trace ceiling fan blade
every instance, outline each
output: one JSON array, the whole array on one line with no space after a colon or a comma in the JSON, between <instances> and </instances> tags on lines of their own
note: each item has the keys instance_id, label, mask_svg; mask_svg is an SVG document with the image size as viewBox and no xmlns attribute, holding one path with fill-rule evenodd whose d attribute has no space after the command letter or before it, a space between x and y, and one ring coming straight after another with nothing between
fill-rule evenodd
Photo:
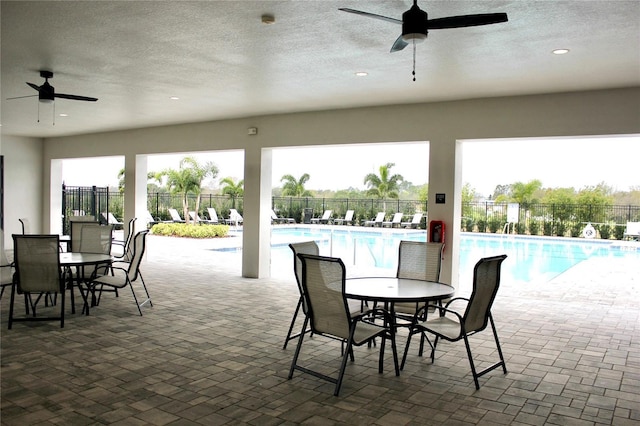
<instances>
[{"instance_id":1,"label":"ceiling fan blade","mask_svg":"<svg viewBox=\"0 0 640 426\"><path fill-rule=\"evenodd\" d=\"M35 97L40 95L36 94L35 95L31 95L15 97L6 98L6 100L20 99L22 98Z\"/></svg>"},{"instance_id":2,"label":"ceiling fan blade","mask_svg":"<svg viewBox=\"0 0 640 426\"><path fill-rule=\"evenodd\" d=\"M391 53L402 50L409 44L404 40L402 35L400 35L395 41L390 51Z\"/></svg>"},{"instance_id":3,"label":"ceiling fan blade","mask_svg":"<svg viewBox=\"0 0 640 426\"><path fill-rule=\"evenodd\" d=\"M339 8L340 11L357 14L362 16L383 20L394 23L398 24L402 24L402 20L375 14L352 9L348 8Z\"/></svg>"},{"instance_id":4,"label":"ceiling fan blade","mask_svg":"<svg viewBox=\"0 0 640 426\"><path fill-rule=\"evenodd\" d=\"M428 29L443 29L476 26L507 22L508 18L506 13L493 13L489 14L464 15L432 19L427 20L427 25Z\"/></svg>"},{"instance_id":5,"label":"ceiling fan blade","mask_svg":"<svg viewBox=\"0 0 640 426\"><path fill-rule=\"evenodd\" d=\"M88 101L90 101L94 102L98 100L97 98L89 97L74 95L58 93L53 94L57 98L61 98L73 100Z\"/></svg>"},{"instance_id":6,"label":"ceiling fan blade","mask_svg":"<svg viewBox=\"0 0 640 426\"><path fill-rule=\"evenodd\" d=\"M26 84L37 91L40 91L40 86L38 86L32 83L26 82Z\"/></svg>"}]
</instances>

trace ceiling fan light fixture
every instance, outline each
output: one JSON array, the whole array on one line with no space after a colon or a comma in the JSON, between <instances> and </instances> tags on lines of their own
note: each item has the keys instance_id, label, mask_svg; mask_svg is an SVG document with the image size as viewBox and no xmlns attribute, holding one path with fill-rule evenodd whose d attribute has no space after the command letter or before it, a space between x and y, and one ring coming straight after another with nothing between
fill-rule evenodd
<instances>
[{"instance_id":1,"label":"ceiling fan light fixture","mask_svg":"<svg viewBox=\"0 0 640 426\"><path fill-rule=\"evenodd\" d=\"M427 36L426 34L420 33L411 33L407 34L403 34L402 37L403 40L408 43L412 42L416 43L420 43L426 40Z\"/></svg>"},{"instance_id":2,"label":"ceiling fan light fixture","mask_svg":"<svg viewBox=\"0 0 640 426\"><path fill-rule=\"evenodd\" d=\"M49 104L54 102L54 100L52 99L45 98L41 98L38 100L42 103L46 103Z\"/></svg>"},{"instance_id":3,"label":"ceiling fan light fixture","mask_svg":"<svg viewBox=\"0 0 640 426\"><path fill-rule=\"evenodd\" d=\"M559 48L561 49L556 49L551 52L556 55L561 55L569 53L570 50L565 48Z\"/></svg>"}]
</instances>

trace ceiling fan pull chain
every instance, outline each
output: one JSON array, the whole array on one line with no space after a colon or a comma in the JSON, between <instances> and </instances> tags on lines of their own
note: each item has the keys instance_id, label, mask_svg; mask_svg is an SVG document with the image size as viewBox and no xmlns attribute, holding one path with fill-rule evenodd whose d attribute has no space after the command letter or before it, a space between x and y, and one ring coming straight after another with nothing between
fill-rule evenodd
<instances>
[{"instance_id":1,"label":"ceiling fan pull chain","mask_svg":"<svg viewBox=\"0 0 640 426\"><path fill-rule=\"evenodd\" d=\"M415 75L416 75L415 71L416 55L416 44L414 39L413 44L413 72L412 70L413 79L414 83L416 80Z\"/></svg>"}]
</instances>

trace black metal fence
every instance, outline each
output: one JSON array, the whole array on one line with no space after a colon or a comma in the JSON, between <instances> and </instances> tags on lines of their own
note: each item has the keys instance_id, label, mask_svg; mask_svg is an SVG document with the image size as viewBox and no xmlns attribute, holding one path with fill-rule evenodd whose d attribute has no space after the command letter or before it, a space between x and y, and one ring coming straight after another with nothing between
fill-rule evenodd
<instances>
[{"instance_id":1,"label":"black metal fence","mask_svg":"<svg viewBox=\"0 0 640 426\"><path fill-rule=\"evenodd\" d=\"M498 204L491 202L463 203L460 227L463 231L478 232L509 232L536 235L579 236L587 223L593 224L602 238L622 239L627 221L640 221L640 206L621 206L545 204L519 205L504 203ZM272 197L272 207L279 216L294 218L299 224L312 217L320 217L325 210L332 210L332 217L339 218L344 216L347 210L354 210L354 223L358 224L375 217L378 212L385 212L387 219L397 212L402 212L408 219L415 213L424 213L421 228L425 229L427 221L427 205L426 201L365 199ZM68 225L68 217L77 214L93 215L104 221L102 213L110 212L119 219L123 218L123 194L98 187L63 187L63 227L66 233ZM168 209L172 207L182 213L183 206L181 196L167 193L150 193L147 202L148 210L156 220L170 220ZM200 198L199 217L207 217L207 208L212 206L220 217L229 217L229 209L234 208L243 213L243 198L234 199L224 195L202 194ZM187 198L189 211L195 210L196 197L192 193Z\"/></svg>"}]
</instances>

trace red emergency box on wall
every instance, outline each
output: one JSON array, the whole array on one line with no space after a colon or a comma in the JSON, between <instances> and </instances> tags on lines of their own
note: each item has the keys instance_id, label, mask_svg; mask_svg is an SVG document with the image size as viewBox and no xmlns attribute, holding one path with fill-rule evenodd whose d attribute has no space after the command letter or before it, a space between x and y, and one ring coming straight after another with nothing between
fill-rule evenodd
<instances>
[{"instance_id":1,"label":"red emergency box on wall","mask_svg":"<svg viewBox=\"0 0 640 426\"><path fill-rule=\"evenodd\" d=\"M445 240L445 223L442 221L438 221L434 220L429 223L429 229L428 238L429 242L440 242L444 244Z\"/></svg>"}]
</instances>

